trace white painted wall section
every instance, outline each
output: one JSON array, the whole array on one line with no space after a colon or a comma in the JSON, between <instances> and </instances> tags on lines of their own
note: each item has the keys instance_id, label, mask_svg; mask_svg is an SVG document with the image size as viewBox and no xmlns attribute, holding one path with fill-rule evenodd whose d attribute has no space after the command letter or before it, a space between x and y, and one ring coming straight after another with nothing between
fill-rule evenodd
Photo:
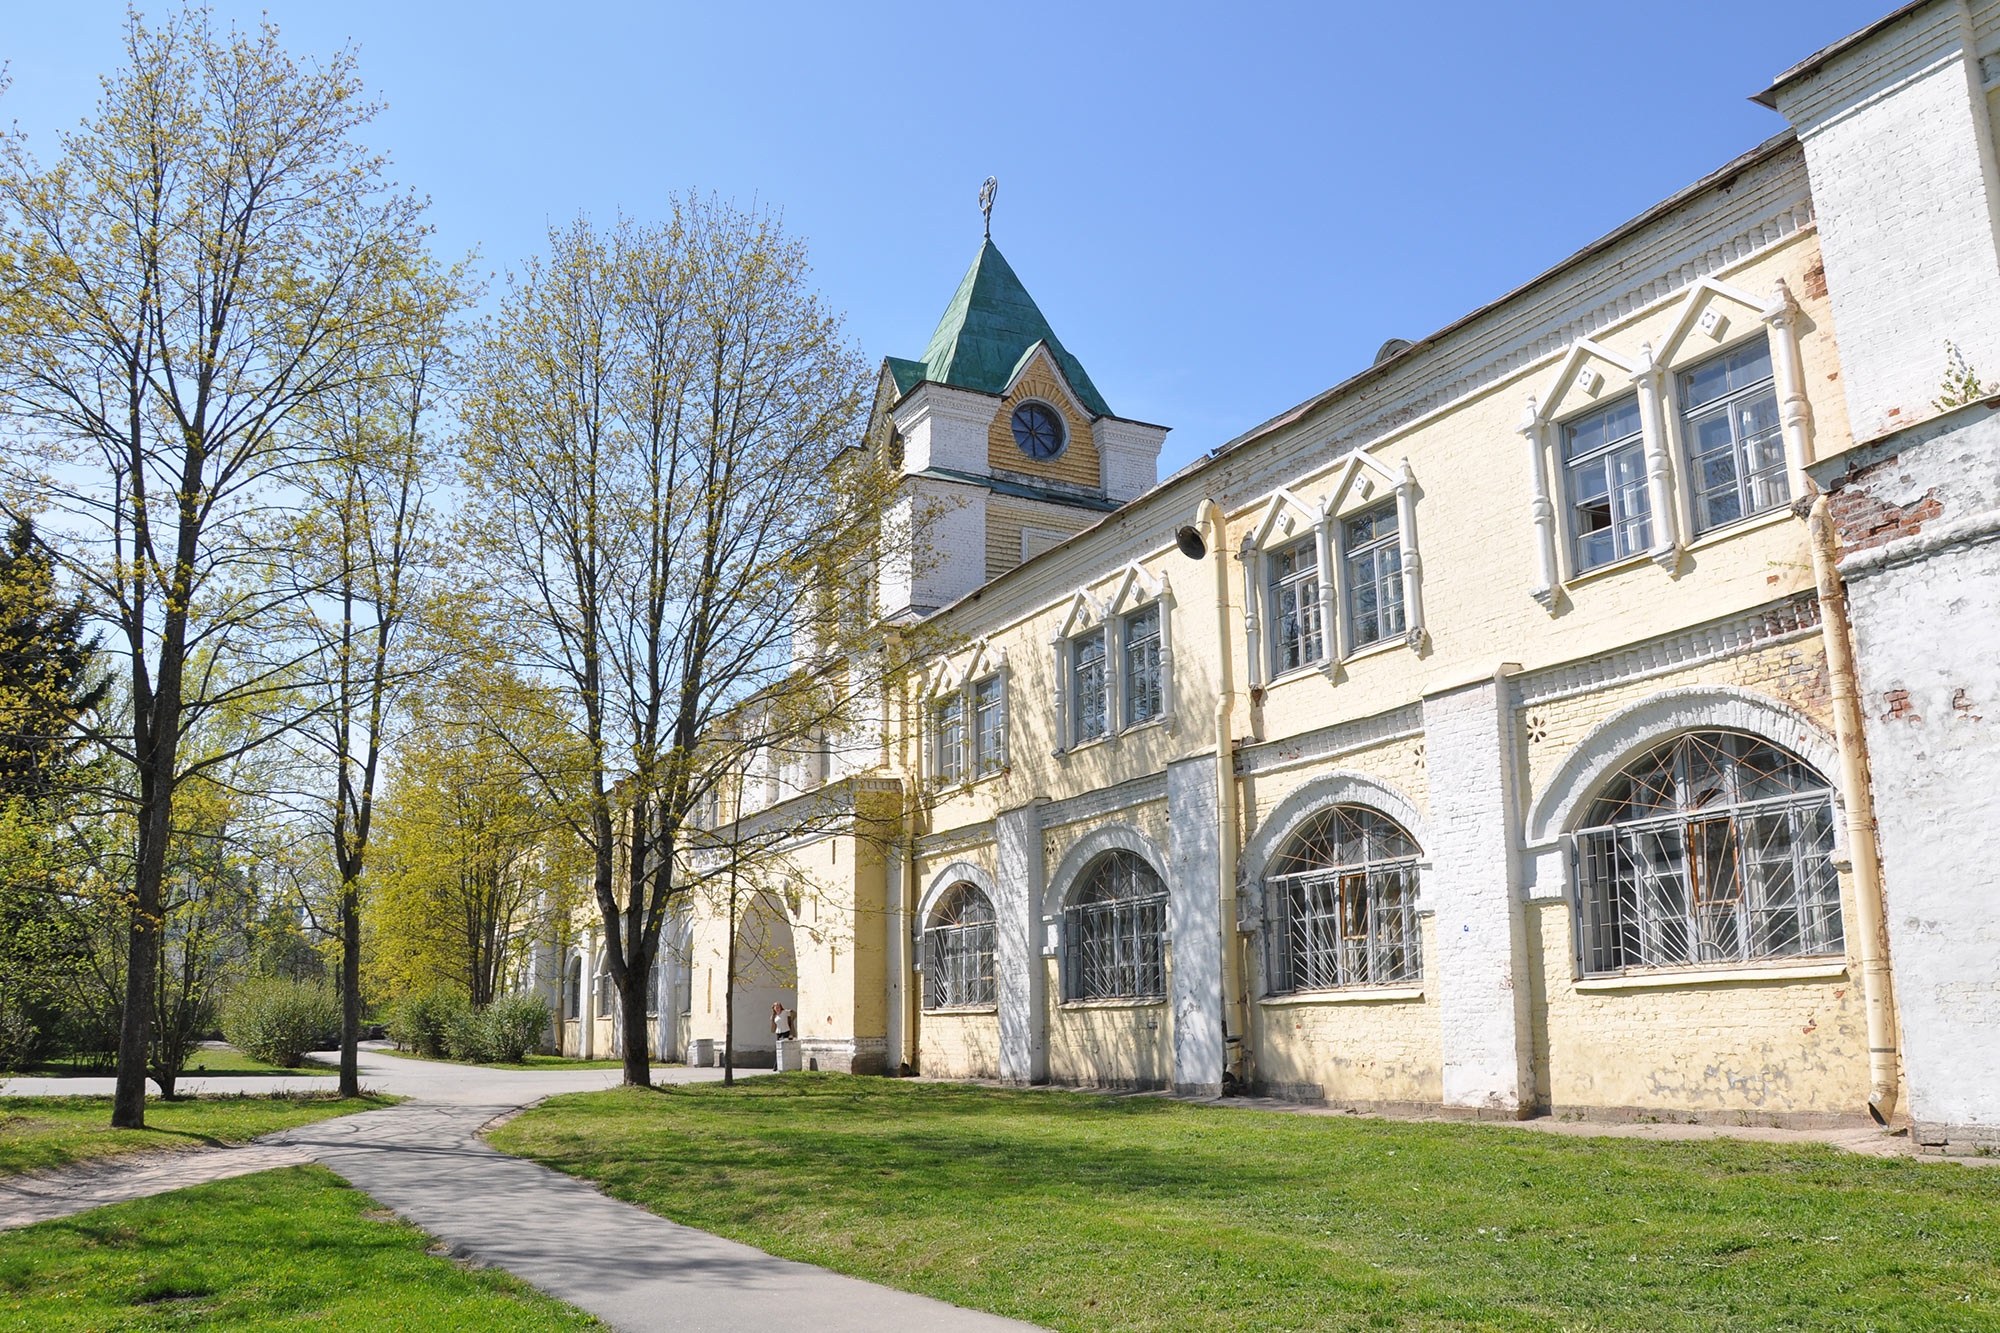
<instances>
[{"instance_id":1,"label":"white painted wall section","mask_svg":"<svg viewBox=\"0 0 2000 1333\"><path fill-rule=\"evenodd\" d=\"M1442 1098L1448 1106L1517 1113L1531 1100L1525 937L1518 892L1513 827L1511 709L1506 679L1496 678L1424 699L1423 712L1431 803L1429 854L1434 865L1424 884L1424 903L1434 911L1437 948L1425 965L1426 987L1434 987L1439 998L1442 1053Z\"/></svg>"}]
</instances>

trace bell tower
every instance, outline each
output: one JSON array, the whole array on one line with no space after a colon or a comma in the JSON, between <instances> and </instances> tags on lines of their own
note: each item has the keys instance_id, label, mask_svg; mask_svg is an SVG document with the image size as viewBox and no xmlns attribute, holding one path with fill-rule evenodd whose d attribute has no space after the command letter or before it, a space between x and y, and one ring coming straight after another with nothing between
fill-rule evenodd
<instances>
[{"instance_id":1,"label":"bell tower","mask_svg":"<svg viewBox=\"0 0 2000 1333\"><path fill-rule=\"evenodd\" d=\"M989 230L920 357L884 359L868 438L899 461L902 491L891 520L911 525L916 538L883 562L878 581L880 614L891 622L920 619L1098 521L1156 484L1158 455L1168 428L1116 416L1078 360L1068 352L990 236L991 180L981 200L989 214Z\"/></svg>"}]
</instances>

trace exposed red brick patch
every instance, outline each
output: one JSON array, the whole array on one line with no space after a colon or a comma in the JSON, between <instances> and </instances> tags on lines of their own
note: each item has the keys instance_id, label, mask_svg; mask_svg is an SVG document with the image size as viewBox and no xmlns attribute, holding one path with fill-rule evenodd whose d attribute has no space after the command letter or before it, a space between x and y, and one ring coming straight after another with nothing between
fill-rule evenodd
<instances>
[{"instance_id":1,"label":"exposed red brick patch","mask_svg":"<svg viewBox=\"0 0 2000 1333\"><path fill-rule=\"evenodd\" d=\"M1939 518L1945 511L1934 486L1911 504L1897 505L1880 500L1870 491L1871 482L1891 476L1899 460L1893 456L1841 479L1829 498L1829 511L1844 555L1919 533L1925 524Z\"/></svg>"},{"instance_id":2,"label":"exposed red brick patch","mask_svg":"<svg viewBox=\"0 0 2000 1333\"><path fill-rule=\"evenodd\" d=\"M1885 692L1883 698L1889 709L1882 716L1882 720L1894 722L1919 723L1923 720L1914 709L1908 691L1903 689L1893 689Z\"/></svg>"},{"instance_id":3,"label":"exposed red brick patch","mask_svg":"<svg viewBox=\"0 0 2000 1333\"><path fill-rule=\"evenodd\" d=\"M1803 289L1807 298L1821 298L1826 296L1828 292L1825 269L1822 261L1816 259L1803 275Z\"/></svg>"},{"instance_id":4,"label":"exposed red brick patch","mask_svg":"<svg viewBox=\"0 0 2000 1333\"><path fill-rule=\"evenodd\" d=\"M1961 720L1978 722L1983 720L1983 716L1972 711L1974 706L1973 701L1964 687L1957 687L1954 692L1951 702L1955 717Z\"/></svg>"}]
</instances>

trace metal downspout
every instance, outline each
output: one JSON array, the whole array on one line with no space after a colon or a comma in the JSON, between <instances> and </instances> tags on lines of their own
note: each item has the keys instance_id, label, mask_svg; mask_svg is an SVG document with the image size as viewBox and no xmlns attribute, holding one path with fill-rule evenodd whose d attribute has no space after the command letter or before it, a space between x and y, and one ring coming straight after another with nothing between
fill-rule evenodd
<instances>
[{"instance_id":1,"label":"metal downspout","mask_svg":"<svg viewBox=\"0 0 2000 1333\"><path fill-rule=\"evenodd\" d=\"M1837 572L1835 538L1825 493L1814 494L1807 519L1828 666L1835 736L1839 757L1845 830L1854 883L1870 1068L1869 1113L1878 1123L1887 1124L1897 1107L1900 1081L1892 977L1887 956L1879 848L1853 659L1851 631L1843 582Z\"/></svg>"},{"instance_id":2,"label":"metal downspout","mask_svg":"<svg viewBox=\"0 0 2000 1333\"><path fill-rule=\"evenodd\" d=\"M1233 724L1234 707L1233 648L1230 625L1228 549L1225 519L1213 499L1204 499L1196 514L1197 524L1205 530L1214 572L1215 618L1218 670L1214 717L1218 798L1218 901L1223 943L1224 1042L1225 1068L1229 1067L1230 1026L1227 1011L1233 1005L1235 1013L1236 1052L1233 1071L1239 1087L1247 1087L1253 1070L1253 1055L1248 1032L1247 982L1238 927L1237 882L1239 819L1239 785L1235 774Z\"/></svg>"},{"instance_id":3,"label":"metal downspout","mask_svg":"<svg viewBox=\"0 0 2000 1333\"><path fill-rule=\"evenodd\" d=\"M899 1072L918 1073L919 1063L921 1009L919 989L923 981L916 969L920 935L915 917L918 901L915 887L917 830L921 792L920 767L911 751L921 744L914 721L908 680L899 672L891 675L898 683L896 691L897 727L897 759L902 780L902 845L898 911L902 965L902 1051ZM900 657L903 647L902 636L892 636L891 643Z\"/></svg>"}]
</instances>

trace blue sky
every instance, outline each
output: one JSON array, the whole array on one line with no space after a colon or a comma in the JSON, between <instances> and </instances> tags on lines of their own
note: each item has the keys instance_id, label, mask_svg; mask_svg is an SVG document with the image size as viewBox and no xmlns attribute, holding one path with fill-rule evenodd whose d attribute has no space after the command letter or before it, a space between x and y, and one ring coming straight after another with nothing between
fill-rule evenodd
<instances>
[{"instance_id":1,"label":"blue sky","mask_svg":"<svg viewBox=\"0 0 2000 1333\"><path fill-rule=\"evenodd\" d=\"M818 282L867 356L916 355L980 241L977 186L990 173L1001 179L993 236L1117 413L1171 425L1162 474L1362 367L1388 336L1418 337L1498 295L1784 126L1778 116L1745 100L1784 67L1886 12L1894 0L1683 0L1672 6L1572 3L992 5L379 3L375 0L225 0L217 13L249 22L264 10L302 56L356 42L368 87L388 104L368 140L394 157L396 176L430 194L443 252L477 251L497 271L539 248L548 225L578 213L655 215L669 193L693 188L774 206L812 246ZM0 48L15 80L0 109L43 148L90 108L98 75L117 64L122 5L73 0L10 7Z\"/></svg>"}]
</instances>

